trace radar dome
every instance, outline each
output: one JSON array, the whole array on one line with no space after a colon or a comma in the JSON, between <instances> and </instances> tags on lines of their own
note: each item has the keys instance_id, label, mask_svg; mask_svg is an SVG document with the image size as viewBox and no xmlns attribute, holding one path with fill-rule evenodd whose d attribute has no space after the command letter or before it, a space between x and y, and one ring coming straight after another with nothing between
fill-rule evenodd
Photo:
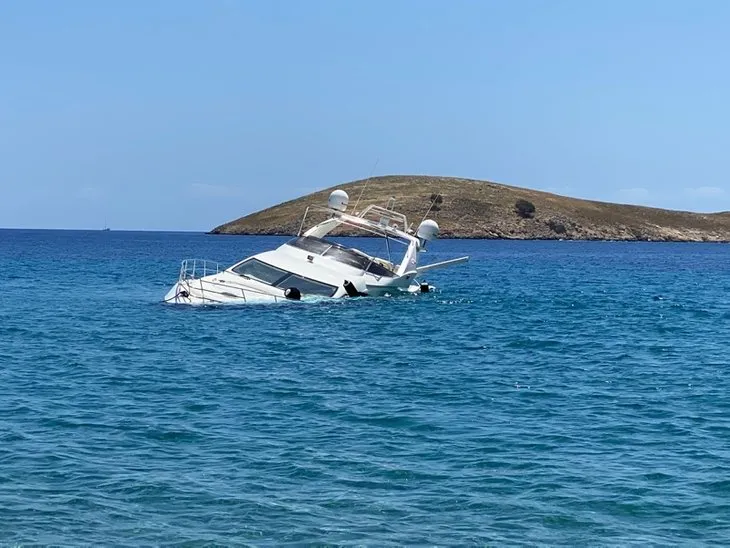
<instances>
[{"instance_id":1,"label":"radar dome","mask_svg":"<svg viewBox=\"0 0 730 548\"><path fill-rule=\"evenodd\" d=\"M328 202L328 207L341 212L345 211L349 203L349 198L348 194L344 191L339 189L332 192L329 197Z\"/></svg>"},{"instance_id":2,"label":"radar dome","mask_svg":"<svg viewBox=\"0 0 730 548\"><path fill-rule=\"evenodd\" d=\"M426 219L419 225L417 233L417 237L422 240L426 241L430 241L434 240L438 237L439 233L439 228L438 224L434 221L430 219Z\"/></svg>"}]
</instances>

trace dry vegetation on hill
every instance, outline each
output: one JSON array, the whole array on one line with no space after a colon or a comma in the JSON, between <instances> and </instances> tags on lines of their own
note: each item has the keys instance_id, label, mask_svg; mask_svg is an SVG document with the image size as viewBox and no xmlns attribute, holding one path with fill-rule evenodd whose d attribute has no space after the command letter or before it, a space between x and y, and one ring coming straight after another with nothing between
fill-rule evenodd
<instances>
[{"instance_id":1,"label":"dry vegetation on hill","mask_svg":"<svg viewBox=\"0 0 730 548\"><path fill-rule=\"evenodd\" d=\"M410 222L418 224L434 198L437 204L429 215L440 224L442 237L461 238L644 240L659 241L730 241L730 212L703 214L583 200L489 182L459 178L426 176L383 176L370 179L358 209L370 204L386 205L390 197L395 197L397 210L406 214ZM353 206L366 180L360 180L316 192L246 216L213 229L212 234L296 234L307 205L325 205L330 192L336 188L347 190Z\"/></svg>"}]
</instances>

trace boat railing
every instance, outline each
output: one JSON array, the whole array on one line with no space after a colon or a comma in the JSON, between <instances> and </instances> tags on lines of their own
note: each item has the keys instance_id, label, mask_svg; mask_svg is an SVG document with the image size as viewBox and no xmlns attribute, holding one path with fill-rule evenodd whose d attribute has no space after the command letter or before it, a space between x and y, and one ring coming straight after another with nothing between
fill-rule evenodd
<instances>
[{"instance_id":1,"label":"boat railing","mask_svg":"<svg viewBox=\"0 0 730 548\"><path fill-rule=\"evenodd\" d=\"M372 204L366 207L362 212L356 213L356 216L383 226L391 226L406 231L410 229L406 216L403 214L393 210Z\"/></svg>"},{"instance_id":2,"label":"boat railing","mask_svg":"<svg viewBox=\"0 0 730 548\"><path fill-rule=\"evenodd\" d=\"M179 280L182 281L201 278L206 276L220 273L224 270L218 262L202 259L186 259L181 262Z\"/></svg>"},{"instance_id":3,"label":"boat railing","mask_svg":"<svg viewBox=\"0 0 730 548\"><path fill-rule=\"evenodd\" d=\"M304 229L307 217L310 212L328 213L333 218L337 217L339 224L350 227L362 232L366 232L378 237L403 238L407 241L400 241L407 245L410 234L405 215L373 205L367 206L362 213L354 215L340 212L321 206L311 205L306 208L297 236L301 236L305 233ZM380 215L377 221L367 216Z\"/></svg>"}]
</instances>

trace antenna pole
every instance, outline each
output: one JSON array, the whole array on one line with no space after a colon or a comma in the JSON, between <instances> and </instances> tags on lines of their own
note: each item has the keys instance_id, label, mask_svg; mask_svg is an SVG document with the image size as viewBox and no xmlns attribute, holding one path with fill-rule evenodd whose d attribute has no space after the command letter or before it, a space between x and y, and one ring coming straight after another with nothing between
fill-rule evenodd
<instances>
[{"instance_id":1,"label":"antenna pole","mask_svg":"<svg viewBox=\"0 0 730 548\"><path fill-rule=\"evenodd\" d=\"M371 171L369 176L366 180L361 190L361 192L355 205L353 209L353 212L357 212L357 207L361 198L362 198L364 191L373 175L374 172L377 167L379 160L379 158L377 158L375 163Z\"/></svg>"},{"instance_id":2,"label":"antenna pole","mask_svg":"<svg viewBox=\"0 0 730 548\"><path fill-rule=\"evenodd\" d=\"M297 237L300 237L302 232L307 215L308 215L309 207L306 208L306 209L300 225L299 231L298 232Z\"/></svg>"},{"instance_id":3,"label":"antenna pole","mask_svg":"<svg viewBox=\"0 0 730 548\"><path fill-rule=\"evenodd\" d=\"M441 191L439 191L439 192L433 200L432 200L430 205L423 218L422 219L421 223L426 219L427 215L428 215L435 204L438 197L442 197Z\"/></svg>"}]
</instances>

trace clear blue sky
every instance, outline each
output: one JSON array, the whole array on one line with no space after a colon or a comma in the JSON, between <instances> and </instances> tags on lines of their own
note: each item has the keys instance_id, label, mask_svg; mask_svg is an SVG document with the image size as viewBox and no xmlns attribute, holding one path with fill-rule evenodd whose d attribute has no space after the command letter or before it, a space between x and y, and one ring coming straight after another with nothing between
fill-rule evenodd
<instances>
[{"instance_id":1,"label":"clear blue sky","mask_svg":"<svg viewBox=\"0 0 730 548\"><path fill-rule=\"evenodd\" d=\"M106 222L114 229L205 230L239 216L313 190L369 175L377 159L376 174L435 174L487 179L581 197L703 211L730 210L730 31L730 1L650 0L441 0L320 0L198 1L0 0L0 227L99 228Z\"/></svg>"}]
</instances>

